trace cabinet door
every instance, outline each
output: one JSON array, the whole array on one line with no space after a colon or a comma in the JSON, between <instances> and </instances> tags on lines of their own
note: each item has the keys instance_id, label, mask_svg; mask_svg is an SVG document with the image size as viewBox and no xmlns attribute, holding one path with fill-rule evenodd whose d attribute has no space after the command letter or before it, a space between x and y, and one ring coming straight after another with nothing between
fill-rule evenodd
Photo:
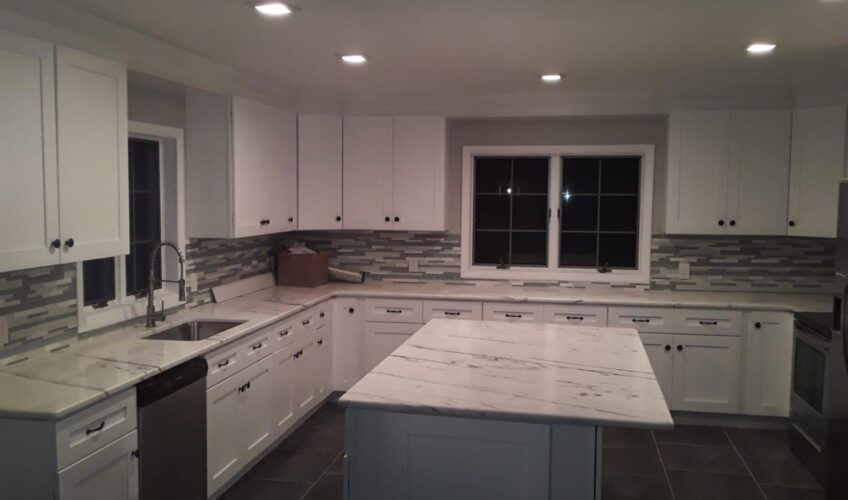
<instances>
[{"instance_id":1,"label":"cabinet door","mask_svg":"<svg viewBox=\"0 0 848 500\"><path fill-rule=\"evenodd\" d=\"M313 405L315 401L315 392L314 369L312 365L315 361L315 339L308 339L307 341L300 343L297 351L294 355L294 397L296 417L299 417L306 413Z\"/></svg>"},{"instance_id":2,"label":"cabinet door","mask_svg":"<svg viewBox=\"0 0 848 500\"><path fill-rule=\"evenodd\" d=\"M293 424L295 419L294 391L295 383L294 359L293 355L296 351L295 346L291 344L272 355L273 365L272 398L275 430L274 437L278 437L285 433Z\"/></svg>"},{"instance_id":3,"label":"cabinet door","mask_svg":"<svg viewBox=\"0 0 848 500\"><path fill-rule=\"evenodd\" d=\"M345 229L391 229L394 215L392 211L393 165L393 121L391 117L344 117L343 170L343 225Z\"/></svg>"},{"instance_id":4,"label":"cabinet door","mask_svg":"<svg viewBox=\"0 0 848 500\"><path fill-rule=\"evenodd\" d=\"M53 49L51 44L0 31L0 110L0 148L3 152L0 162L0 232L0 272L56 264L60 262L59 250L51 246L51 241L59 237L55 132L55 105Z\"/></svg>"},{"instance_id":5,"label":"cabinet door","mask_svg":"<svg viewBox=\"0 0 848 500\"><path fill-rule=\"evenodd\" d=\"M366 322L364 328L363 346L361 367L363 375L368 373L403 343L422 326L421 324L403 323L388 323Z\"/></svg>"},{"instance_id":6,"label":"cabinet door","mask_svg":"<svg viewBox=\"0 0 848 500\"><path fill-rule=\"evenodd\" d=\"M332 376L332 331L330 325L325 324L316 329L315 363L313 363L316 398L320 401L324 399L331 391L330 384Z\"/></svg>"},{"instance_id":7,"label":"cabinet door","mask_svg":"<svg viewBox=\"0 0 848 500\"><path fill-rule=\"evenodd\" d=\"M121 438L109 444L81 460L60 471L58 477L59 500L135 500L139 498L138 461L134 455L138 448L137 431L132 431Z\"/></svg>"},{"instance_id":8,"label":"cabinet door","mask_svg":"<svg viewBox=\"0 0 848 500\"><path fill-rule=\"evenodd\" d=\"M793 112L789 196L788 234L793 236L826 237L832 238L836 236L836 221L838 201L838 182L844 175L844 167L846 132L846 108L842 106L797 109Z\"/></svg>"},{"instance_id":9,"label":"cabinet door","mask_svg":"<svg viewBox=\"0 0 848 500\"><path fill-rule=\"evenodd\" d=\"M296 228L296 144L295 114L271 106L239 97L232 97L232 124L233 192L235 236L240 237L280 232Z\"/></svg>"},{"instance_id":10,"label":"cabinet door","mask_svg":"<svg viewBox=\"0 0 848 500\"><path fill-rule=\"evenodd\" d=\"M335 115L298 115L298 197L299 229L318 230L342 228L342 117Z\"/></svg>"},{"instance_id":11,"label":"cabinet door","mask_svg":"<svg viewBox=\"0 0 848 500\"><path fill-rule=\"evenodd\" d=\"M785 235L787 227L786 221L789 172L791 114L789 110L752 110L731 112L730 166L727 189L727 233L732 234L759 235Z\"/></svg>"},{"instance_id":12,"label":"cabinet door","mask_svg":"<svg viewBox=\"0 0 848 500\"><path fill-rule=\"evenodd\" d=\"M243 456L240 435L239 407L240 391L243 381L240 373L229 378L207 390L207 490L210 495L216 491L239 471L245 462Z\"/></svg>"},{"instance_id":13,"label":"cabinet door","mask_svg":"<svg viewBox=\"0 0 848 500\"><path fill-rule=\"evenodd\" d=\"M239 400L239 424L241 432L241 446L245 462L252 460L268 446L272 440L272 433L275 427L272 400L272 377L273 363L271 357L267 357L252 366L244 370L240 375L242 382L238 396Z\"/></svg>"},{"instance_id":14,"label":"cabinet door","mask_svg":"<svg viewBox=\"0 0 848 500\"><path fill-rule=\"evenodd\" d=\"M726 195L729 155L730 113L725 111L709 111L705 112L684 112L672 114L670 118L666 223L668 234L724 234L726 226Z\"/></svg>"},{"instance_id":15,"label":"cabinet door","mask_svg":"<svg viewBox=\"0 0 848 500\"><path fill-rule=\"evenodd\" d=\"M793 317L791 313L771 312L752 312L747 315L745 340L744 387L744 414L788 417L791 388L792 357L793 345Z\"/></svg>"},{"instance_id":16,"label":"cabinet door","mask_svg":"<svg viewBox=\"0 0 848 500\"><path fill-rule=\"evenodd\" d=\"M361 355L363 316L362 312L361 301L349 298L340 298L333 301L332 323L334 339L334 346L332 350L333 377L332 386L334 390L348 390L360 379L362 372L360 368Z\"/></svg>"},{"instance_id":17,"label":"cabinet door","mask_svg":"<svg viewBox=\"0 0 848 500\"><path fill-rule=\"evenodd\" d=\"M59 179L59 206L63 262L80 261L129 253L127 95L126 67L120 63L103 59L69 49L58 47L56 52L58 165Z\"/></svg>"},{"instance_id":18,"label":"cabinet door","mask_svg":"<svg viewBox=\"0 0 848 500\"><path fill-rule=\"evenodd\" d=\"M445 229L445 185L446 161L446 121L444 117L433 117L395 117L393 123L394 127L393 142L393 228L403 230L434 230L441 231Z\"/></svg>"},{"instance_id":19,"label":"cabinet door","mask_svg":"<svg viewBox=\"0 0 848 500\"><path fill-rule=\"evenodd\" d=\"M732 413L738 412L740 405L740 338L728 337L693 335L674 335L674 369L673 395L670 408L676 410L709 412Z\"/></svg>"},{"instance_id":20,"label":"cabinet door","mask_svg":"<svg viewBox=\"0 0 848 500\"><path fill-rule=\"evenodd\" d=\"M672 400L672 392L674 372L673 371L673 355L674 336L669 334L639 333L640 337L653 369L657 380L659 384L666 402L670 404Z\"/></svg>"}]
</instances>

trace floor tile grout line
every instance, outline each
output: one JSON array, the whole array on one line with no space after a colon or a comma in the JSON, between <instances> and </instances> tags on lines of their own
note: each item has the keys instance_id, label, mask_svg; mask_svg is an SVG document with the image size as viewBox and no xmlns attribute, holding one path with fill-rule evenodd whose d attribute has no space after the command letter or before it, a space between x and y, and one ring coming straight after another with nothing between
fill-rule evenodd
<instances>
[{"instance_id":1,"label":"floor tile grout line","mask_svg":"<svg viewBox=\"0 0 848 500\"><path fill-rule=\"evenodd\" d=\"M651 435L654 446L659 458L662 470L667 482L671 496L672 500L676 500L676 495L674 489L671 484L669 475L667 470L661 453L659 447L659 445L656 439L655 433L651 430Z\"/></svg>"},{"instance_id":2,"label":"floor tile grout line","mask_svg":"<svg viewBox=\"0 0 848 500\"><path fill-rule=\"evenodd\" d=\"M764 500L768 500L768 497L757 479L754 475L732 438L730 436L726 429L724 429L724 433L729 442L730 442L733 449L741 461L760 492Z\"/></svg>"},{"instance_id":3,"label":"floor tile grout line","mask_svg":"<svg viewBox=\"0 0 848 500\"><path fill-rule=\"evenodd\" d=\"M326 475L328 470L332 467L336 460L345 453L343 449L331 460L329 464L319 476L311 485L309 488L300 498L302 500L310 493L321 479Z\"/></svg>"}]
</instances>

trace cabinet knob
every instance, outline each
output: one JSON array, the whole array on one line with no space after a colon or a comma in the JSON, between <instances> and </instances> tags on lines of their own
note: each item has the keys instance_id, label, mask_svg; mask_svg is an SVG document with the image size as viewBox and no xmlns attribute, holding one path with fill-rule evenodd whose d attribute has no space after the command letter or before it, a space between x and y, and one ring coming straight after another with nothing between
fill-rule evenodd
<instances>
[{"instance_id":1,"label":"cabinet knob","mask_svg":"<svg viewBox=\"0 0 848 500\"><path fill-rule=\"evenodd\" d=\"M400 218L397 216L394 217L394 222L399 222Z\"/></svg>"},{"instance_id":2,"label":"cabinet knob","mask_svg":"<svg viewBox=\"0 0 848 500\"><path fill-rule=\"evenodd\" d=\"M667 351L670 351L671 350L671 346L669 345L665 345L664 349Z\"/></svg>"},{"instance_id":3,"label":"cabinet knob","mask_svg":"<svg viewBox=\"0 0 848 500\"><path fill-rule=\"evenodd\" d=\"M57 249L61 247L61 240L57 238L57 239L52 240L50 244L51 247Z\"/></svg>"},{"instance_id":4,"label":"cabinet knob","mask_svg":"<svg viewBox=\"0 0 848 500\"><path fill-rule=\"evenodd\" d=\"M352 307L348 309L348 312L351 314L353 314L355 311L356 310Z\"/></svg>"},{"instance_id":5,"label":"cabinet knob","mask_svg":"<svg viewBox=\"0 0 848 500\"><path fill-rule=\"evenodd\" d=\"M335 220L338 222L340 222L342 219L342 217L340 216L336 216Z\"/></svg>"},{"instance_id":6,"label":"cabinet knob","mask_svg":"<svg viewBox=\"0 0 848 500\"><path fill-rule=\"evenodd\" d=\"M293 217L289 217L288 220L289 223L291 223L295 220L294 219Z\"/></svg>"},{"instance_id":7,"label":"cabinet knob","mask_svg":"<svg viewBox=\"0 0 848 500\"><path fill-rule=\"evenodd\" d=\"M790 227L794 227L795 226L795 222L794 220L790 220L788 223L788 224Z\"/></svg>"},{"instance_id":8,"label":"cabinet knob","mask_svg":"<svg viewBox=\"0 0 848 500\"><path fill-rule=\"evenodd\" d=\"M754 326L755 326L756 329L760 329L762 326L761 322L756 322Z\"/></svg>"},{"instance_id":9,"label":"cabinet knob","mask_svg":"<svg viewBox=\"0 0 848 500\"><path fill-rule=\"evenodd\" d=\"M390 220L391 220L389 216L386 216L385 218L385 222L390 222Z\"/></svg>"},{"instance_id":10,"label":"cabinet knob","mask_svg":"<svg viewBox=\"0 0 848 500\"><path fill-rule=\"evenodd\" d=\"M69 248L71 248L73 247L75 243L73 238L68 238L65 242L65 246Z\"/></svg>"},{"instance_id":11,"label":"cabinet knob","mask_svg":"<svg viewBox=\"0 0 848 500\"><path fill-rule=\"evenodd\" d=\"M676 346L677 351L683 351L683 346L681 345L677 345L677 348Z\"/></svg>"},{"instance_id":12,"label":"cabinet knob","mask_svg":"<svg viewBox=\"0 0 848 500\"><path fill-rule=\"evenodd\" d=\"M736 225L736 221L734 220L730 220L730 226L734 226Z\"/></svg>"},{"instance_id":13,"label":"cabinet knob","mask_svg":"<svg viewBox=\"0 0 848 500\"><path fill-rule=\"evenodd\" d=\"M722 219L721 218L718 222L719 227L720 226L724 226L725 225L725 221Z\"/></svg>"}]
</instances>

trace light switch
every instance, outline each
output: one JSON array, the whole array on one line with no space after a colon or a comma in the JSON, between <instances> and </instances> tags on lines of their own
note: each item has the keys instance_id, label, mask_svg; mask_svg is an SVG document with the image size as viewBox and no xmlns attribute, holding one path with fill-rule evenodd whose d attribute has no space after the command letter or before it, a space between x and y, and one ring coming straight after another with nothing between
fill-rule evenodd
<instances>
[{"instance_id":1,"label":"light switch","mask_svg":"<svg viewBox=\"0 0 848 500\"><path fill-rule=\"evenodd\" d=\"M8 323L7 318L4 316L0 318L0 345L4 345L8 344L10 340L9 338Z\"/></svg>"},{"instance_id":2,"label":"light switch","mask_svg":"<svg viewBox=\"0 0 848 500\"><path fill-rule=\"evenodd\" d=\"M690 263L684 261L680 261L678 269L678 279L690 279Z\"/></svg>"}]
</instances>

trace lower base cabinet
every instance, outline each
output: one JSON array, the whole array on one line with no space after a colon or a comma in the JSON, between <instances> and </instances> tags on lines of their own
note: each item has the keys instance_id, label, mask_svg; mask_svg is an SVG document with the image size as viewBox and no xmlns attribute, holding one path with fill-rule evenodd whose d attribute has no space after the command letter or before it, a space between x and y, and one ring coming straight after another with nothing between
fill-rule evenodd
<instances>
[{"instance_id":1,"label":"lower base cabinet","mask_svg":"<svg viewBox=\"0 0 848 500\"><path fill-rule=\"evenodd\" d=\"M369 372L410 337L414 333L421 328L423 324L413 323L366 322L363 331L364 335L362 346L362 358L361 367L363 376Z\"/></svg>"},{"instance_id":2,"label":"lower base cabinet","mask_svg":"<svg viewBox=\"0 0 848 500\"><path fill-rule=\"evenodd\" d=\"M297 351L297 345L292 344L272 354L273 374L273 389L272 393L273 419L275 427L274 434L275 438L281 436L293 425L296 418L294 399L294 387L295 383L294 368L294 355Z\"/></svg>"},{"instance_id":3,"label":"lower base cabinet","mask_svg":"<svg viewBox=\"0 0 848 500\"><path fill-rule=\"evenodd\" d=\"M320 401L327 397L332 391L331 385L332 379L332 338L330 325L324 325L316 329L315 336L315 359L313 365L313 374L314 390L316 398Z\"/></svg>"},{"instance_id":4,"label":"lower base cabinet","mask_svg":"<svg viewBox=\"0 0 848 500\"><path fill-rule=\"evenodd\" d=\"M670 409L684 411L730 413L737 413L740 408L740 393L741 341L739 337L704 335L686 335L641 333L641 337L656 376Z\"/></svg>"},{"instance_id":5,"label":"lower base cabinet","mask_svg":"<svg viewBox=\"0 0 848 500\"><path fill-rule=\"evenodd\" d=\"M793 314L781 312L756 312L748 314L744 353L744 396L742 409L745 414L767 416L788 417L791 389L793 342Z\"/></svg>"},{"instance_id":6,"label":"lower base cabinet","mask_svg":"<svg viewBox=\"0 0 848 500\"><path fill-rule=\"evenodd\" d=\"M314 377L315 379L315 371L314 367L315 359L316 342L314 338L311 338L299 344L298 350L293 354L294 378L294 397L295 411L298 418L305 413L314 403L316 399Z\"/></svg>"},{"instance_id":7,"label":"lower base cabinet","mask_svg":"<svg viewBox=\"0 0 848 500\"><path fill-rule=\"evenodd\" d=\"M133 431L128 434L64 469L59 472L58 482L59 498L63 500L138 500L139 494L137 448L137 431Z\"/></svg>"}]
</instances>

